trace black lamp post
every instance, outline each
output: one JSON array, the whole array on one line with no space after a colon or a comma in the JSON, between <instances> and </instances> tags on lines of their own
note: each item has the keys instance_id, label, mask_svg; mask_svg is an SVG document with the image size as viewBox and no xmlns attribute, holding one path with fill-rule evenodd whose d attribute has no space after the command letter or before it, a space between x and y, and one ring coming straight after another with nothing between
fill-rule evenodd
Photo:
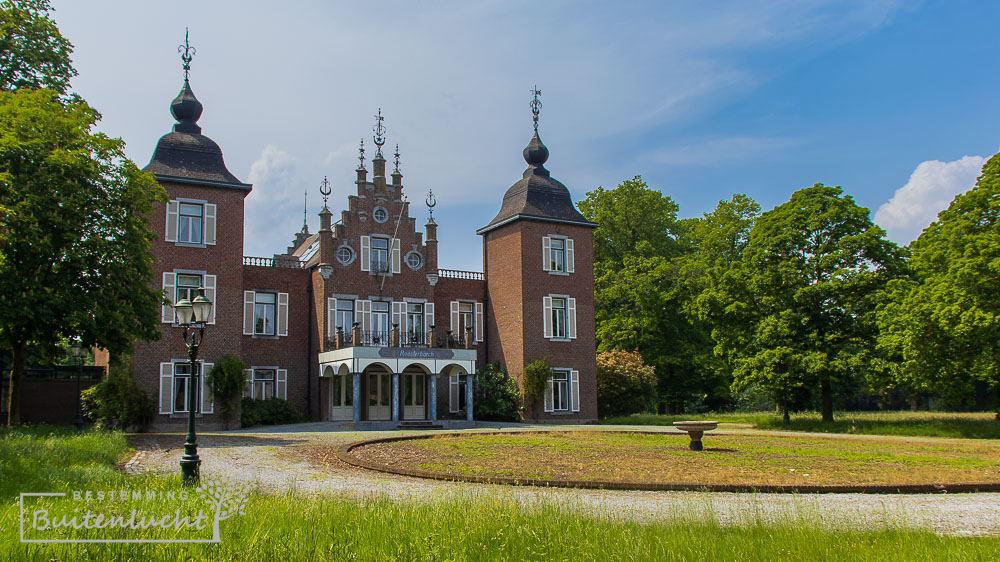
<instances>
[{"instance_id":1,"label":"black lamp post","mask_svg":"<svg viewBox=\"0 0 1000 562\"><path fill-rule=\"evenodd\" d=\"M178 323L183 329L183 337L188 350L190 366L187 392L188 402L188 430L184 446L184 454L180 462L182 481L185 485L198 485L200 477L199 473L200 459L198 455L195 428L195 412L197 391L200 387L196 361L199 347L203 339L204 327L211 314L212 302L202 294L190 301L185 298L174 303ZM204 290L199 288L199 294Z\"/></svg>"},{"instance_id":2,"label":"black lamp post","mask_svg":"<svg viewBox=\"0 0 1000 562\"><path fill-rule=\"evenodd\" d=\"M83 357L84 352L79 339L75 339L70 351L78 364L78 371L76 379L76 412L74 420L74 424L78 431L82 431L83 427L82 410L81 385Z\"/></svg>"}]
</instances>

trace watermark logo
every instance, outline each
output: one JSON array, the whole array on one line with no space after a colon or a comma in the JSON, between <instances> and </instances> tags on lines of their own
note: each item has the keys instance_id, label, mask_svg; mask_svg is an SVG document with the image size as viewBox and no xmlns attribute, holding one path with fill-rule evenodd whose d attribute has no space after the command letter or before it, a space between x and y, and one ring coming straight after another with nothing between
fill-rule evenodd
<instances>
[{"instance_id":1,"label":"watermark logo","mask_svg":"<svg viewBox=\"0 0 1000 562\"><path fill-rule=\"evenodd\" d=\"M202 484L191 492L187 489L172 490L76 490L66 493L20 493L20 539L23 543L221 543L220 522L242 514L250 496L242 486L219 480L202 480Z\"/></svg>"}]
</instances>

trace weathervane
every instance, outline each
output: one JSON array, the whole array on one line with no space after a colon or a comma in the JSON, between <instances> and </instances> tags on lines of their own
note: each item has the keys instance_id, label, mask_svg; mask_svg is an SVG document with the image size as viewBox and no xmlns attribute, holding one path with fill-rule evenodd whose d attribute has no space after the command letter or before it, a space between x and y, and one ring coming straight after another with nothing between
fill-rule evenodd
<instances>
[{"instance_id":1,"label":"weathervane","mask_svg":"<svg viewBox=\"0 0 1000 562\"><path fill-rule=\"evenodd\" d=\"M303 231L307 231L307 216L308 202L307 204L308 196L308 191L307 188L304 192L304 214L303 227Z\"/></svg>"},{"instance_id":2,"label":"weathervane","mask_svg":"<svg viewBox=\"0 0 1000 562\"><path fill-rule=\"evenodd\" d=\"M429 219L433 221L433 212L435 205L436 207L437 202L434 196L432 189L428 191L427 199L426 197L425 202L427 206L429 211Z\"/></svg>"},{"instance_id":3,"label":"weathervane","mask_svg":"<svg viewBox=\"0 0 1000 562\"><path fill-rule=\"evenodd\" d=\"M376 116L376 124L373 128L374 136L374 141L377 147L377 157L382 157L382 153L381 149L385 142L385 136L386 130L383 124L384 118L381 114L381 110L380 107Z\"/></svg>"},{"instance_id":4,"label":"weathervane","mask_svg":"<svg viewBox=\"0 0 1000 562\"><path fill-rule=\"evenodd\" d=\"M184 77L186 82L189 78L190 64L193 58L196 53L196 49L190 45L188 36L189 34L187 26L185 29L185 43L178 46L178 53L181 53L181 58L183 63Z\"/></svg>"},{"instance_id":5,"label":"weathervane","mask_svg":"<svg viewBox=\"0 0 1000 562\"><path fill-rule=\"evenodd\" d=\"M399 164L400 162L399 157L400 159L399 146L397 142L396 146L396 150L394 154L394 158L395 170L397 172L399 172Z\"/></svg>"},{"instance_id":6,"label":"weathervane","mask_svg":"<svg viewBox=\"0 0 1000 562\"><path fill-rule=\"evenodd\" d=\"M533 99L530 103L531 110L533 115L533 123L536 134L538 130L538 125L539 115L542 104L539 99L541 92L536 85L531 92L533 95Z\"/></svg>"},{"instance_id":7,"label":"weathervane","mask_svg":"<svg viewBox=\"0 0 1000 562\"><path fill-rule=\"evenodd\" d=\"M359 156L360 164L360 168L364 168L365 152L364 144L364 140L365 139L361 138L360 147L360 151L359 149L360 154Z\"/></svg>"},{"instance_id":8,"label":"weathervane","mask_svg":"<svg viewBox=\"0 0 1000 562\"><path fill-rule=\"evenodd\" d=\"M332 191L326 176L324 178L320 185L320 193L322 194L324 202L324 208L328 207L327 206L327 201L328 197Z\"/></svg>"}]
</instances>

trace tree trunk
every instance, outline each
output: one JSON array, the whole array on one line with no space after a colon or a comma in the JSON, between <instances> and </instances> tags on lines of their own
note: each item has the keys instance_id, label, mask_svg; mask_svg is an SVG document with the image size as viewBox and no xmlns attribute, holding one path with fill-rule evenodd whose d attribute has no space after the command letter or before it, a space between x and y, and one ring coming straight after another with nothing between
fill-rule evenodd
<instances>
[{"instance_id":1,"label":"tree trunk","mask_svg":"<svg viewBox=\"0 0 1000 562\"><path fill-rule=\"evenodd\" d=\"M24 342L14 342L12 346L12 368L9 386L8 399L8 411L7 426L10 427L20 424L20 399L21 383L23 378L24 366L24 356L25 346Z\"/></svg>"},{"instance_id":2,"label":"tree trunk","mask_svg":"<svg viewBox=\"0 0 1000 562\"><path fill-rule=\"evenodd\" d=\"M830 379L828 375L824 375L820 377L821 389L822 415L822 422L833 422L833 404L832 387Z\"/></svg>"},{"instance_id":3,"label":"tree trunk","mask_svg":"<svg viewBox=\"0 0 1000 562\"><path fill-rule=\"evenodd\" d=\"M783 408L783 425L790 425L790 417L788 405L787 400L783 405L782 410Z\"/></svg>"}]
</instances>

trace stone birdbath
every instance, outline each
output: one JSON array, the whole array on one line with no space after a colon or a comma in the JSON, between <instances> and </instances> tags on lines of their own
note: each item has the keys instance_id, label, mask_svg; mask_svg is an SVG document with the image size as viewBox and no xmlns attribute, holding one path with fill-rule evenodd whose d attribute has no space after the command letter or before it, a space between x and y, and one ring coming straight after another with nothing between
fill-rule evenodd
<instances>
[{"instance_id":1,"label":"stone birdbath","mask_svg":"<svg viewBox=\"0 0 1000 562\"><path fill-rule=\"evenodd\" d=\"M717 429L719 421L681 421L673 423L674 427L689 434L690 440L689 448L693 451L699 451L703 450L702 440L703 432Z\"/></svg>"}]
</instances>

